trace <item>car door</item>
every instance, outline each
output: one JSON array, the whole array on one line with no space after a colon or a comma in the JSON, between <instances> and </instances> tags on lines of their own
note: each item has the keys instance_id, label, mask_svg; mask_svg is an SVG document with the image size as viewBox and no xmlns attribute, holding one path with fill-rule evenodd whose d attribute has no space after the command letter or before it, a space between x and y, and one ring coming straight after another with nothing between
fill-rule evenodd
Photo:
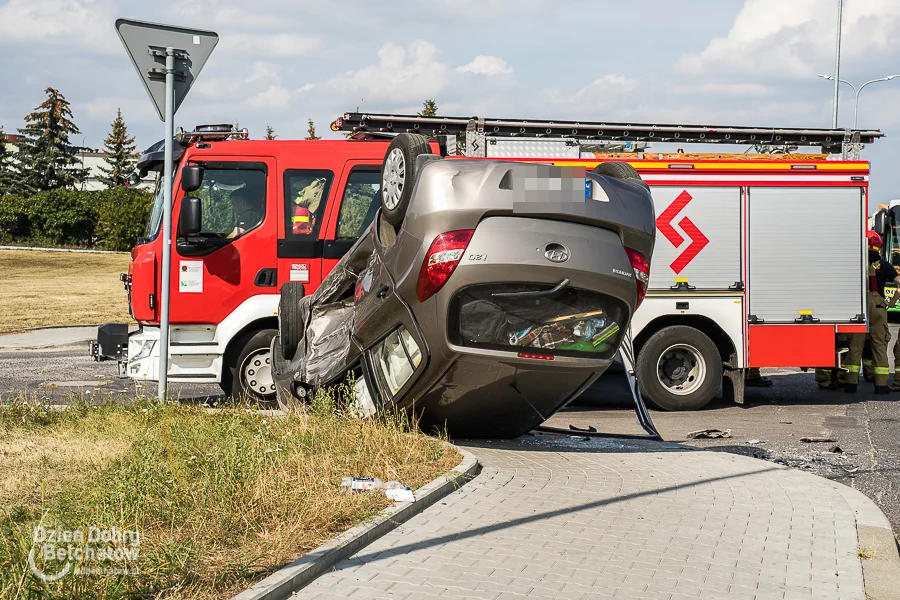
<instances>
[{"instance_id":1,"label":"car door","mask_svg":"<svg viewBox=\"0 0 900 600\"><path fill-rule=\"evenodd\" d=\"M277 217L272 213L270 199L275 197L276 187L272 174L276 171L275 159L270 157L204 156L202 160L191 161L204 166L204 176L200 189L186 194L180 192L180 180L175 189L179 199L190 195L201 199L202 228L200 235L187 238L178 236L172 257L170 318L173 323L219 323L249 297L260 294L275 294L277 290L271 277L275 266L274 247ZM179 215L180 201L175 204L174 214Z\"/></svg>"},{"instance_id":2,"label":"car door","mask_svg":"<svg viewBox=\"0 0 900 600\"><path fill-rule=\"evenodd\" d=\"M385 248L380 242L377 231L373 230L374 248L366 269L362 271L356 287L353 338L358 347L363 350L363 361L367 382L383 404L400 398L414 383L428 364L428 349L420 330L409 307L397 293L394 279L385 263Z\"/></svg>"},{"instance_id":3,"label":"car door","mask_svg":"<svg viewBox=\"0 0 900 600\"><path fill-rule=\"evenodd\" d=\"M381 163L362 160L353 160L345 162L338 188L340 201L337 206L332 208L333 217L329 219L327 232L324 237L322 269L324 277L348 251L373 220L380 203L379 196L381 181L380 173Z\"/></svg>"},{"instance_id":4,"label":"car door","mask_svg":"<svg viewBox=\"0 0 900 600\"><path fill-rule=\"evenodd\" d=\"M281 178L281 225L278 232L277 249L278 289L285 281L304 283L306 295L316 290L327 272L323 270L322 260L324 240L326 236L329 209L333 192L335 175L333 170L325 168L296 168L286 167Z\"/></svg>"}]
</instances>

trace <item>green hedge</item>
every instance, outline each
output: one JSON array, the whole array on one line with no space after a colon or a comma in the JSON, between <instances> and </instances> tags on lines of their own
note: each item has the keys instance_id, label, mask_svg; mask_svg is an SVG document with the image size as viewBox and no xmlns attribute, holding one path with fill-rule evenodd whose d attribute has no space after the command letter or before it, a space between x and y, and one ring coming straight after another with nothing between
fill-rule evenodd
<instances>
[{"instance_id":1,"label":"green hedge","mask_svg":"<svg viewBox=\"0 0 900 600\"><path fill-rule=\"evenodd\" d=\"M64 189L44 191L28 198L9 195L0 197L0 238L3 242L88 247L95 247L107 250L127 251L132 247L145 228L150 213L151 195L144 191L120 187L99 191L79 191Z\"/></svg>"}]
</instances>

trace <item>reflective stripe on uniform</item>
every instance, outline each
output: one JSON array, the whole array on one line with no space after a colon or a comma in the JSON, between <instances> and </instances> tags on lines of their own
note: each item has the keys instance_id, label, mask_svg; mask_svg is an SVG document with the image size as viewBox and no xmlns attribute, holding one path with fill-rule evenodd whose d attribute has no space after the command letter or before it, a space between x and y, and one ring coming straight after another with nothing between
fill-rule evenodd
<instances>
[{"instance_id":1,"label":"reflective stripe on uniform","mask_svg":"<svg viewBox=\"0 0 900 600\"><path fill-rule=\"evenodd\" d=\"M854 373L858 374L860 371L860 366L858 365L848 365L847 368L848 373Z\"/></svg>"},{"instance_id":2,"label":"reflective stripe on uniform","mask_svg":"<svg viewBox=\"0 0 900 600\"><path fill-rule=\"evenodd\" d=\"M889 367L875 367L874 371L876 375L888 375L890 372Z\"/></svg>"},{"instance_id":3,"label":"reflective stripe on uniform","mask_svg":"<svg viewBox=\"0 0 900 600\"><path fill-rule=\"evenodd\" d=\"M292 218L292 222L295 223L299 222L308 223L309 221L309 217L307 216L293 216Z\"/></svg>"}]
</instances>

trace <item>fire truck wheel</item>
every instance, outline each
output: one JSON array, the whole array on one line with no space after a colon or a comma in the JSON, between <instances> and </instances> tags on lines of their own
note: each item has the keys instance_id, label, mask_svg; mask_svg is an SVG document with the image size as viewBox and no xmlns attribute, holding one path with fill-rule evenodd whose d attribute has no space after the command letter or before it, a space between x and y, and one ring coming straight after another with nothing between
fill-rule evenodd
<instances>
[{"instance_id":1,"label":"fire truck wheel","mask_svg":"<svg viewBox=\"0 0 900 600\"><path fill-rule=\"evenodd\" d=\"M237 355L236 360L232 361L227 357L221 385L223 391L234 399L248 399L265 402L275 400L276 390L271 368L271 342L277 331L273 329L266 329L249 333L237 343L234 350L228 354L232 356Z\"/></svg>"},{"instance_id":2,"label":"fire truck wheel","mask_svg":"<svg viewBox=\"0 0 900 600\"><path fill-rule=\"evenodd\" d=\"M591 171L596 174L623 180L630 179L634 179L641 180L641 177L635 168L626 162L608 162L604 163L600 163Z\"/></svg>"},{"instance_id":3,"label":"fire truck wheel","mask_svg":"<svg viewBox=\"0 0 900 600\"><path fill-rule=\"evenodd\" d=\"M427 139L424 135L403 133L396 136L390 144L386 152L382 167L381 204L382 212L388 223L398 228L404 220L411 199L416 178L416 157L425 154L431 154L431 149Z\"/></svg>"},{"instance_id":4,"label":"fire truck wheel","mask_svg":"<svg viewBox=\"0 0 900 600\"><path fill-rule=\"evenodd\" d=\"M642 393L654 406L666 411L688 411L700 409L712 400L721 382L723 366L719 351L710 338L697 329L686 326L671 326L656 332L643 346L638 354L636 367Z\"/></svg>"},{"instance_id":5,"label":"fire truck wheel","mask_svg":"<svg viewBox=\"0 0 900 600\"><path fill-rule=\"evenodd\" d=\"M305 295L305 289L302 283L296 282L286 282L282 285L279 306L279 331L282 356L285 360L293 360L298 345L303 338L305 326L300 312L300 301Z\"/></svg>"}]
</instances>

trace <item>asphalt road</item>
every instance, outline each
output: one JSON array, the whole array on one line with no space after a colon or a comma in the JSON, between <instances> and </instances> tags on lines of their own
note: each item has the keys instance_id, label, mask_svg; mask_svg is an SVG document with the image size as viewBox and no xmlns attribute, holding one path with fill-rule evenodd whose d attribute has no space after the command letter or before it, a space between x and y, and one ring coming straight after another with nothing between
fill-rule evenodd
<instances>
[{"instance_id":1,"label":"asphalt road","mask_svg":"<svg viewBox=\"0 0 900 600\"><path fill-rule=\"evenodd\" d=\"M835 480L859 490L874 500L891 520L896 535L900 538L900 393L874 397L871 384L862 383L858 394L818 390L811 373L784 369L763 372L776 382L772 388L747 390L745 406L737 406L718 399L704 410L688 413L651 412L654 421L666 441L747 455L781 463ZM87 348L0 351L0 396L9 397L24 393L33 398L64 403L74 395L92 395L111 392L129 399L137 394L156 395L156 383L143 388L116 376L115 362L95 363L87 354ZM564 428L593 426L600 431L616 433L643 433L635 421L623 383L610 376L592 391L593 405L574 407L558 413L547 424ZM218 386L171 384L170 393L187 401L201 402L223 400ZM730 429L730 437L719 439L686 439L689 432L707 428ZM830 438L835 442L800 442L803 437Z\"/></svg>"}]
</instances>

